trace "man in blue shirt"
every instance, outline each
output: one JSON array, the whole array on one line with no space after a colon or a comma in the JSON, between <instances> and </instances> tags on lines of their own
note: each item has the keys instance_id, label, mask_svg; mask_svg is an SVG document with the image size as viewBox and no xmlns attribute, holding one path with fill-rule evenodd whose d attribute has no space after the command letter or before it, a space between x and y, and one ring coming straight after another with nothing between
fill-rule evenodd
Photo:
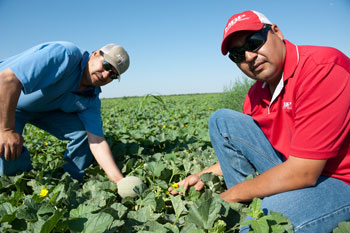
<instances>
[{"instance_id":1,"label":"man in blue shirt","mask_svg":"<svg viewBox=\"0 0 350 233\"><path fill-rule=\"evenodd\" d=\"M109 44L91 54L81 50L72 43L59 41L41 44L12 57L0 61L0 174L14 175L18 171L26 171L32 168L28 151L23 145L22 131L27 122L50 133L60 139L69 141L63 158L67 163L62 167L75 178L82 182L84 174L84 169L90 165L93 156L112 181L118 183L123 177L115 163L110 149L104 137L100 109L101 103L99 98L100 88L116 79L120 80L120 75L129 68L129 56L122 46Z\"/></svg>"}]
</instances>

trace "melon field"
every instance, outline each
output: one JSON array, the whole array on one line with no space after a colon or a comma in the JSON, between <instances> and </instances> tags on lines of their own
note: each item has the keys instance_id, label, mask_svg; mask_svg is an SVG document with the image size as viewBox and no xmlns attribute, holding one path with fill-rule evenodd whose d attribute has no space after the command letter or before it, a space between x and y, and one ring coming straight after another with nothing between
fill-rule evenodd
<instances>
[{"instance_id":1,"label":"melon field","mask_svg":"<svg viewBox=\"0 0 350 233\"><path fill-rule=\"evenodd\" d=\"M107 177L95 161L87 170L84 181L80 183L73 179L61 169L63 163L62 158L67 141L61 141L45 132L30 125L26 126L24 133L25 145L31 154L34 170L13 176L0 178L0 232L90 232L94 233L105 232L115 232L200 233L239 232L239 228L244 225L250 225L253 232L293 232L291 222L279 213L275 213L265 216L260 208L260 199L254 199L251 203L231 204L223 201L218 194L226 188L222 178L211 174L202 175L201 179L207 184L199 193L192 188L187 192L174 196L169 194L168 189L171 186L181 191L181 187L176 187L175 183L192 173L197 172L213 164L217 161L209 140L208 129L208 119L213 112L225 105L224 93L210 94L167 96L162 97L149 95L141 97L102 99L102 113L104 132L117 163L124 176L136 176L142 178L143 184L134 188L138 195L134 198L128 197L122 199L117 193L117 187ZM333 232L344 232L350 228L348 223L343 223ZM254 220L245 221L249 214Z\"/></svg>"}]
</instances>

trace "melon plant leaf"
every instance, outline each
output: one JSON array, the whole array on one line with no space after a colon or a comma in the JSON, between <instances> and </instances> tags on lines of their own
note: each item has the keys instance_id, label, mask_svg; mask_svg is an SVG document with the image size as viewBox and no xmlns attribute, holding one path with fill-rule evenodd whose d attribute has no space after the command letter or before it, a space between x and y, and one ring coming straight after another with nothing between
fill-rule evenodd
<instances>
[{"instance_id":1,"label":"melon plant leaf","mask_svg":"<svg viewBox=\"0 0 350 233\"><path fill-rule=\"evenodd\" d=\"M70 221L69 227L72 232L95 233L101 233L106 231L112 223L113 222L113 218L110 214L102 212L99 213L95 214L86 214L71 222Z\"/></svg>"},{"instance_id":2,"label":"melon plant leaf","mask_svg":"<svg viewBox=\"0 0 350 233\"><path fill-rule=\"evenodd\" d=\"M196 230L200 230L201 232L205 233L205 231L201 229L198 229L198 226L195 224L190 222L186 222L185 226L182 228L180 233L186 233L195 232Z\"/></svg>"},{"instance_id":3,"label":"melon plant leaf","mask_svg":"<svg viewBox=\"0 0 350 233\"><path fill-rule=\"evenodd\" d=\"M269 227L266 221L266 219L260 219L256 221L252 220L251 219L250 226L254 233L264 233L269 232Z\"/></svg>"},{"instance_id":4,"label":"melon plant leaf","mask_svg":"<svg viewBox=\"0 0 350 233\"><path fill-rule=\"evenodd\" d=\"M221 233L225 232L226 227L226 223L222 220L217 220L219 221L216 221L212 229L209 229L208 233Z\"/></svg>"},{"instance_id":5,"label":"melon plant leaf","mask_svg":"<svg viewBox=\"0 0 350 233\"><path fill-rule=\"evenodd\" d=\"M180 195L174 196L172 195L170 196L171 200L175 213L175 214L178 219L185 210L186 212L186 208Z\"/></svg>"},{"instance_id":6,"label":"melon plant leaf","mask_svg":"<svg viewBox=\"0 0 350 233\"><path fill-rule=\"evenodd\" d=\"M166 228L161 224L155 221L150 221L145 224L145 228L147 229L147 232L163 233L167 233L168 231L168 229Z\"/></svg>"},{"instance_id":7,"label":"melon plant leaf","mask_svg":"<svg viewBox=\"0 0 350 233\"><path fill-rule=\"evenodd\" d=\"M145 198L141 199L139 199L136 201L137 205L141 206L141 207L145 206L149 206L153 211L156 209L157 205L155 197L155 194L153 193L149 193Z\"/></svg>"},{"instance_id":8,"label":"melon plant leaf","mask_svg":"<svg viewBox=\"0 0 350 233\"><path fill-rule=\"evenodd\" d=\"M212 228L215 221L220 217L220 213L222 206L222 205L219 199L215 196L213 197L210 191L211 190L206 190L199 200L198 200L190 207L187 220L193 223L194 223L204 229L208 230Z\"/></svg>"},{"instance_id":9,"label":"melon plant leaf","mask_svg":"<svg viewBox=\"0 0 350 233\"><path fill-rule=\"evenodd\" d=\"M197 198L199 198L201 193L198 191L196 191L195 187L191 186L188 192L188 197L189 197L191 201L195 201L199 199Z\"/></svg>"},{"instance_id":10,"label":"melon plant leaf","mask_svg":"<svg viewBox=\"0 0 350 233\"><path fill-rule=\"evenodd\" d=\"M42 229L45 223L45 220L41 219L37 221L34 224L30 225L30 232L37 233L41 233L41 229Z\"/></svg>"},{"instance_id":11,"label":"melon plant leaf","mask_svg":"<svg viewBox=\"0 0 350 233\"><path fill-rule=\"evenodd\" d=\"M153 220L157 220L160 216L162 214L158 214L152 211L153 210L149 207L148 206L140 208L138 211L129 211L127 217L128 219L132 219L137 221L143 223Z\"/></svg>"},{"instance_id":12,"label":"melon plant leaf","mask_svg":"<svg viewBox=\"0 0 350 233\"><path fill-rule=\"evenodd\" d=\"M246 213L254 219L257 219L263 216L264 216L264 214L262 210L261 209L261 199L257 198L254 198L249 207L251 209Z\"/></svg>"},{"instance_id":13,"label":"melon plant leaf","mask_svg":"<svg viewBox=\"0 0 350 233\"><path fill-rule=\"evenodd\" d=\"M0 176L0 187L1 189L5 188L9 188L13 183L11 182L10 178L6 176L2 176L1 178Z\"/></svg>"},{"instance_id":14,"label":"melon plant leaf","mask_svg":"<svg viewBox=\"0 0 350 233\"><path fill-rule=\"evenodd\" d=\"M162 174L161 173L165 168L165 166L163 162L159 161L155 162L151 162L148 164L147 165L147 169L151 171L153 175L156 175L154 176L158 177Z\"/></svg>"},{"instance_id":15,"label":"melon plant leaf","mask_svg":"<svg viewBox=\"0 0 350 233\"><path fill-rule=\"evenodd\" d=\"M179 233L179 230L177 226L169 223L167 223L163 225L163 226L169 230L166 232L170 232L169 231L173 233Z\"/></svg>"},{"instance_id":16,"label":"melon plant leaf","mask_svg":"<svg viewBox=\"0 0 350 233\"><path fill-rule=\"evenodd\" d=\"M92 205L80 204L76 209L72 209L69 214L71 218L80 218L78 217L83 216L99 209L99 207L97 206Z\"/></svg>"},{"instance_id":17,"label":"melon plant leaf","mask_svg":"<svg viewBox=\"0 0 350 233\"><path fill-rule=\"evenodd\" d=\"M350 232L350 222L341 222L337 225L339 226L333 230L333 233L346 233Z\"/></svg>"},{"instance_id":18,"label":"melon plant leaf","mask_svg":"<svg viewBox=\"0 0 350 233\"><path fill-rule=\"evenodd\" d=\"M4 203L0 205L0 223L6 222L10 222L15 219L15 208L9 203Z\"/></svg>"},{"instance_id":19,"label":"melon plant leaf","mask_svg":"<svg viewBox=\"0 0 350 233\"><path fill-rule=\"evenodd\" d=\"M18 207L17 211L16 212L16 217L20 219L24 219L27 221L35 221L38 219L37 216L37 212L39 208L39 207L35 201L30 198L32 197L28 196L27 196L22 206Z\"/></svg>"},{"instance_id":20,"label":"melon plant leaf","mask_svg":"<svg viewBox=\"0 0 350 233\"><path fill-rule=\"evenodd\" d=\"M108 213L113 216L114 219L122 219L126 214L128 210L128 208L127 207L120 203L113 203L113 204L105 209L104 212Z\"/></svg>"},{"instance_id":21,"label":"melon plant leaf","mask_svg":"<svg viewBox=\"0 0 350 233\"><path fill-rule=\"evenodd\" d=\"M56 225L63 216L64 215L66 211L65 210L61 211L57 210L58 211L55 211L53 215L43 224L41 228L40 233L48 233L52 232Z\"/></svg>"},{"instance_id":22,"label":"melon plant leaf","mask_svg":"<svg viewBox=\"0 0 350 233\"><path fill-rule=\"evenodd\" d=\"M205 183L209 188L211 190L214 192L215 192L219 191L221 194L222 190L222 187L220 183L220 180L217 175L215 175L211 173L205 173L200 176L201 181Z\"/></svg>"},{"instance_id":23,"label":"melon plant leaf","mask_svg":"<svg viewBox=\"0 0 350 233\"><path fill-rule=\"evenodd\" d=\"M291 222L288 218L284 216L280 213L271 211L269 215L265 216L268 220L273 232L277 232L279 231L283 232L292 233L294 232L292 223Z\"/></svg>"},{"instance_id":24,"label":"melon plant leaf","mask_svg":"<svg viewBox=\"0 0 350 233\"><path fill-rule=\"evenodd\" d=\"M88 220L85 225L83 233L98 233L106 231L113 221L113 217L109 214L101 212L102 213L93 214L89 214L88 216Z\"/></svg>"}]
</instances>

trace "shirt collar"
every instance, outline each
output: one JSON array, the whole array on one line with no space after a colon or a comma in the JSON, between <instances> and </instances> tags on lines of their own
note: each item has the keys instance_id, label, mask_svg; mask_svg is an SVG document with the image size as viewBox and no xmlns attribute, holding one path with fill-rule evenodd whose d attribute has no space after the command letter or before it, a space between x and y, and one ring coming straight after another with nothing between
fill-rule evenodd
<instances>
[{"instance_id":1,"label":"shirt collar","mask_svg":"<svg viewBox=\"0 0 350 233\"><path fill-rule=\"evenodd\" d=\"M286 55L284 64L283 77L283 81L285 81L291 77L292 77L294 73L299 62L299 53L298 46L295 45L288 41L289 40L284 39L284 42L286 46Z\"/></svg>"},{"instance_id":2,"label":"shirt collar","mask_svg":"<svg viewBox=\"0 0 350 233\"><path fill-rule=\"evenodd\" d=\"M274 92L270 102L269 107L271 106L274 101L279 95L283 89L284 87L284 82L291 77L292 77L295 71L299 61L299 51L297 46L288 41L288 40L284 39L284 42L286 46L286 55L284 64L284 68L282 76ZM266 84L266 82L264 82L261 88L265 88ZM269 91L268 89L267 87L267 91Z\"/></svg>"}]
</instances>

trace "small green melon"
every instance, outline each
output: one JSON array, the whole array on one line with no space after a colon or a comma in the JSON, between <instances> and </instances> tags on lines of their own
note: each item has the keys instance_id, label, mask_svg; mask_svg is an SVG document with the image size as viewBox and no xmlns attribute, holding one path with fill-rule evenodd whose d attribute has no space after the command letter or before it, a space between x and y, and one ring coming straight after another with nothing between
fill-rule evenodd
<instances>
[{"instance_id":1,"label":"small green melon","mask_svg":"<svg viewBox=\"0 0 350 233\"><path fill-rule=\"evenodd\" d=\"M142 184L142 180L139 178L135 176L127 176L118 182L117 189L118 187L118 193L122 198L127 197L133 197L137 196L133 189L137 186L141 184Z\"/></svg>"}]
</instances>

